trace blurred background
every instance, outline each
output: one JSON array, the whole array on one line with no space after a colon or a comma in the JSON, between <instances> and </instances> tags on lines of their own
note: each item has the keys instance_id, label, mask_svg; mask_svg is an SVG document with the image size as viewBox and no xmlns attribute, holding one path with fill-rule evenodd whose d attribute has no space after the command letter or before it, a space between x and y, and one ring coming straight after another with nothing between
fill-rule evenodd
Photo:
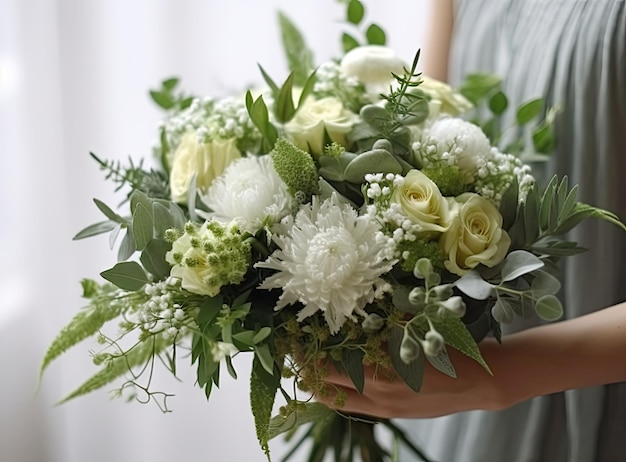
<instances>
[{"instance_id":1,"label":"blurred background","mask_svg":"<svg viewBox=\"0 0 626 462\"><path fill-rule=\"evenodd\" d=\"M166 77L178 76L189 93L205 96L237 92L262 82L256 64L260 63L277 81L288 75L281 48L276 13L281 9L300 27L318 63L339 55L345 8L334 0L91 0L0 0L0 240L3 259L0 269L0 460L8 462L72 462L201 460L214 461L264 461L257 442L248 402L248 359L236 361L240 379L236 382L227 377L208 403L194 383L193 369L180 360L180 382L164 374L154 387L177 395L168 402L173 412L165 415L153 404L144 405L109 399L115 385L58 407L54 404L95 372L88 352L95 345L81 344L50 366L37 393L38 367L48 344L83 304L79 282L83 277L98 278L99 272L114 265L116 253L109 249L107 235L76 242L71 239L78 230L103 218L91 200L96 197L113 206L121 199L88 154L90 150L106 160L150 157L161 114L147 94ZM423 41L428 13L425 0L368 0L366 21L379 23L388 34L389 43L409 62ZM277 461L286 447L280 438L270 444Z\"/></svg>"}]
</instances>

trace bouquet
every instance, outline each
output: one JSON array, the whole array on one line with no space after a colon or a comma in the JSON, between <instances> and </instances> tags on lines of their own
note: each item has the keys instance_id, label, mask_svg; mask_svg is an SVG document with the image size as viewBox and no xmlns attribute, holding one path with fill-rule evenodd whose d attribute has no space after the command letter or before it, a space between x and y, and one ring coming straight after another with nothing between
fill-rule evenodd
<instances>
[{"instance_id":1,"label":"bouquet","mask_svg":"<svg viewBox=\"0 0 626 462\"><path fill-rule=\"evenodd\" d=\"M459 91L416 72L419 53L409 65L386 46L383 29L372 23L365 29L365 44L346 32L342 39L345 55L314 68L312 56L298 30L283 14L279 16L291 74L280 85L261 67L267 87L228 97L198 98L181 93L174 77L150 94L166 112L155 153L159 167L147 170L142 163L127 166L93 157L118 188L129 188L122 212L94 199L106 219L77 233L75 240L109 232L111 244L120 239L117 264L101 273L102 281L82 280L87 306L62 330L45 355L41 370L72 346L94 335L104 347L92 357L101 370L65 398L70 400L121 379L120 396L131 388L167 410L166 398L146 385L157 360L175 374L181 355L197 369L197 384L209 398L224 369L237 378L231 358L242 353L252 354L251 401L259 443L269 457L269 439L284 432L293 435L300 424L311 424L300 441L314 439L310 460L322 460L327 449L333 448L336 460L351 460L357 450L369 460L384 460L389 454L372 436L369 419L341 415L311 400L311 395L329 397L339 409L346 397L323 381L331 367L346 373L360 392L365 385L364 365L374 365L379 374L401 380L418 393L426 361L452 378L456 372L446 350L454 347L489 370L476 343L489 333L500 339L500 325L522 315L554 320L563 314L559 298L558 260L585 250L562 236L586 218L597 217L625 227L614 214L576 201L576 188L555 177L541 190L520 154L551 151L554 141L551 122L554 116L538 98L517 108L516 124L532 126L532 139L499 147L500 121L508 103L495 76L471 75ZM363 27L363 4L355 0L346 3L348 24ZM425 458L391 422L383 421L393 434ZM283 394L288 404L272 419L276 394ZM303 395L284 389L281 378L292 378ZM113 321L119 326L116 334L106 334L103 327Z\"/></svg>"}]
</instances>

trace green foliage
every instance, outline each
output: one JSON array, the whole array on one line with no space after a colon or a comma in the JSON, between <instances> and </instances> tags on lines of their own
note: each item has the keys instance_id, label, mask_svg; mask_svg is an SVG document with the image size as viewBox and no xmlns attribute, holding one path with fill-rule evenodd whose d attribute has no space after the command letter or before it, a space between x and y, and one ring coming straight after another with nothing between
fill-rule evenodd
<instances>
[{"instance_id":1,"label":"green foliage","mask_svg":"<svg viewBox=\"0 0 626 462\"><path fill-rule=\"evenodd\" d=\"M281 34L282 42L289 68L293 74L293 81L295 85L301 87L305 85L313 69L313 54L306 44L305 40L301 33L292 21L284 14L284 13L279 12L278 17Z\"/></svg>"},{"instance_id":2,"label":"green foliage","mask_svg":"<svg viewBox=\"0 0 626 462\"><path fill-rule=\"evenodd\" d=\"M446 164L438 164L431 167L422 169L422 172L430 178L438 187L443 196L455 197L466 191L467 187L465 181L464 175L461 171L458 166Z\"/></svg>"},{"instance_id":3,"label":"green foliage","mask_svg":"<svg viewBox=\"0 0 626 462\"><path fill-rule=\"evenodd\" d=\"M116 303L111 286L107 285L101 286L91 280L82 280L83 297L90 299L90 304L77 314L59 333L48 348L45 355L40 368L40 376L52 361L69 349L79 343L97 333L105 323L117 317L125 311L129 305L120 302Z\"/></svg>"},{"instance_id":4,"label":"green foliage","mask_svg":"<svg viewBox=\"0 0 626 462\"><path fill-rule=\"evenodd\" d=\"M388 344L388 350L393 367L395 371L404 382L415 392L419 392L421 387L424 371L425 363L423 354L417 354L414 360L407 364L400 356L401 345L404 335L404 329L396 326L390 329Z\"/></svg>"},{"instance_id":5,"label":"green foliage","mask_svg":"<svg viewBox=\"0 0 626 462\"><path fill-rule=\"evenodd\" d=\"M272 91L272 95L275 100L273 107L276 120L283 124L291 120L313 90L316 79L316 72L314 71L307 75L302 85L297 105L293 102L294 85L296 82L294 71L290 74L280 88L263 68L259 66L261 72L264 79Z\"/></svg>"},{"instance_id":6,"label":"green foliage","mask_svg":"<svg viewBox=\"0 0 626 462\"><path fill-rule=\"evenodd\" d=\"M278 132L275 126L270 122L268 109L261 95L255 101L250 91L246 92L246 107L251 120L258 129L262 136L261 152L266 153L271 151L278 137Z\"/></svg>"},{"instance_id":7,"label":"green foliage","mask_svg":"<svg viewBox=\"0 0 626 462\"><path fill-rule=\"evenodd\" d=\"M91 377L75 390L60 401L59 405L80 396L87 394L104 386L123 375L127 373L131 373L134 368L141 367L148 363L171 343L164 340L162 336L156 335L150 338L137 343L132 348L115 355L111 355L105 360L103 368L96 374Z\"/></svg>"},{"instance_id":8,"label":"green foliage","mask_svg":"<svg viewBox=\"0 0 626 462\"><path fill-rule=\"evenodd\" d=\"M262 448L270 461L268 441L272 438L270 432L270 420L276 393L280 385L280 374L273 375L268 373L258 357L255 356L252 367L250 382L250 400L252 411L254 418L257 437Z\"/></svg>"},{"instance_id":9,"label":"green foliage","mask_svg":"<svg viewBox=\"0 0 626 462\"><path fill-rule=\"evenodd\" d=\"M149 93L152 99L161 109L175 111L183 110L190 106L194 98L191 96L185 95L183 92L177 91L180 80L176 77L171 77L162 81L160 88L150 90Z\"/></svg>"},{"instance_id":10,"label":"green foliage","mask_svg":"<svg viewBox=\"0 0 626 462\"><path fill-rule=\"evenodd\" d=\"M453 317L446 317L432 320L433 325L437 331L441 333L445 339L446 344L447 344L471 358L482 366L485 370L491 374L490 369L481 354L477 344L465 326L461 319Z\"/></svg>"},{"instance_id":11,"label":"green foliage","mask_svg":"<svg viewBox=\"0 0 626 462\"><path fill-rule=\"evenodd\" d=\"M281 137L277 140L271 153L274 168L281 178L287 185L290 193L294 196L299 192L303 194L306 201L310 200L311 196L319 191L317 168L310 154L296 146L286 139Z\"/></svg>"},{"instance_id":12,"label":"green foliage","mask_svg":"<svg viewBox=\"0 0 626 462\"><path fill-rule=\"evenodd\" d=\"M387 40L385 31L377 24L364 22L366 14L366 9L363 2L359 0L348 0L341 3L345 3L345 23L350 32L342 32L341 41L343 51L347 52L354 48L364 45L385 45Z\"/></svg>"},{"instance_id":13,"label":"green foliage","mask_svg":"<svg viewBox=\"0 0 626 462\"><path fill-rule=\"evenodd\" d=\"M117 263L114 267L99 274L102 276L102 277L121 289L129 291L138 291L146 284L150 282L143 268L135 261Z\"/></svg>"}]
</instances>

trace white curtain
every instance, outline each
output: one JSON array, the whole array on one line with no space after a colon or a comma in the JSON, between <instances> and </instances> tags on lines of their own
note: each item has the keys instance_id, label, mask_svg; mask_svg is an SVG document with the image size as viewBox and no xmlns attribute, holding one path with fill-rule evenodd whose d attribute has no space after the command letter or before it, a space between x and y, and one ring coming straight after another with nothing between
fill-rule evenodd
<instances>
[{"instance_id":1,"label":"white curtain","mask_svg":"<svg viewBox=\"0 0 626 462\"><path fill-rule=\"evenodd\" d=\"M0 0L0 239L1 251L0 281L0 460L26 462L119 462L153 460L262 461L248 405L247 361L239 361L240 380L226 379L208 403L194 383L193 371L180 361L181 383L165 375L158 378L155 388L177 394L169 403L174 412L164 415L153 405L128 404L120 400L110 400L107 393L113 386L55 408L54 403L95 372L87 351L96 346L87 344L76 347L49 368L36 395L38 367L47 345L82 305L79 282L82 277L98 278L98 273L116 263L105 236L74 242L70 239L80 228L104 218L92 203L93 196L115 206L120 199L90 156L89 150L106 159L149 158L161 114L149 100L147 91L168 76L179 75L185 88L198 95L220 95L260 83L257 62L278 79L286 78L275 13L282 9L300 26L318 62L338 55L343 22L342 5L333 0L161 0ZM368 1L368 20L380 23L388 33L391 44L409 63L421 43L426 16L425 1ZM270 445L277 460L286 447L279 438Z\"/></svg>"}]
</instances>

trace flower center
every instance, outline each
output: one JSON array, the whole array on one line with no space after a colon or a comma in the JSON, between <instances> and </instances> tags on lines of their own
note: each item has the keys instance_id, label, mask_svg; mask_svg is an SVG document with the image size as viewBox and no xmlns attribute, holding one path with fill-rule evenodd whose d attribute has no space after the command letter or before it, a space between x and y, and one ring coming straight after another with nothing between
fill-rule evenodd
<instances>
[{"instance_id":1,"label":"flower center","mask_svg":"<svg viewBox=\"0 0 626 462\"><path fill-rule=\"evenodd\" d=\"M332 227L315 235L309 242L305 263L308 269L308 275L314 279L325 281L329 283L337 283L352 275L358 261L358 249L353 237L346 229L338 227Z\"/></svg>"}]
</instances>

